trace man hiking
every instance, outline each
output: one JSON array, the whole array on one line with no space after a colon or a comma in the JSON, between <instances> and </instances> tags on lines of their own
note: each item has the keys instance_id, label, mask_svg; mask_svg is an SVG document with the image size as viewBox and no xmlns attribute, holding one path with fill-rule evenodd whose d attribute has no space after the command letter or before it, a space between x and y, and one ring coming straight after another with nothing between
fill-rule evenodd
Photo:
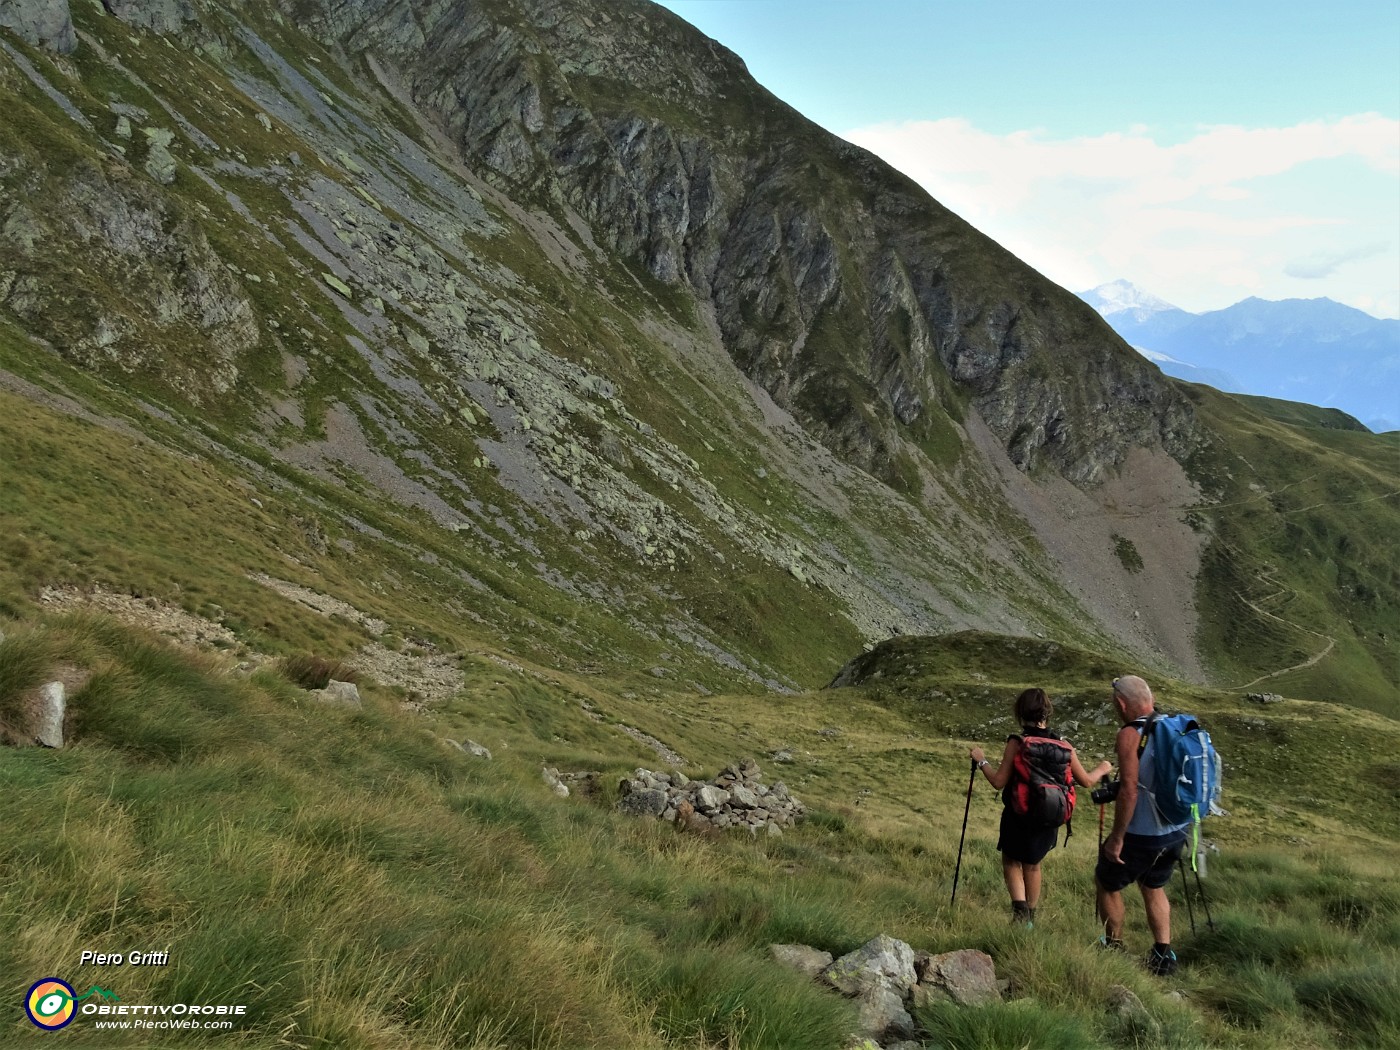
<instances>
[{"instance_id":1,"label":"man hiking","mask_svg":"<svg viewBox=\"0 0 1400 1050\"><path fill-rule=\"evenodd\" d=\"M1142 735L1155 711L1154 697L1148 684L1138 676L1129 675L1113 680L1113 701L1123 726L1115 740L1120 779L1111 834L1103 842L1095 873L1098 913L1104 924L1103 946L1121 950L1125 910L1122 892L1131 882L1137 882L1143 898L1148 923L1155 943L1146 960L1150 972L1169 977L1177 969L1177 958L1171 946L1170 903L1165 888L1177 865L1189 822L1169 823L1160 816L1152 794L1155 786L1154 750L1150 742L1142 749Z\"/></svg>"}]
</instances>

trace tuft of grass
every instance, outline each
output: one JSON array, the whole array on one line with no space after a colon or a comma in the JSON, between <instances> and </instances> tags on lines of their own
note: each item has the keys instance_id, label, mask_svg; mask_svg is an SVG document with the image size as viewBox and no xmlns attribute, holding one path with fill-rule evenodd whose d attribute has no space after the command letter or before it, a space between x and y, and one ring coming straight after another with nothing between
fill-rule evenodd
<instances>
[{"instance_id":1,"label":"tuft of grass","mask_svg":"<svg viewBox=\"0 0 1400 1050\"><path fill-rule=\"evenodd\" d=\"M338 661L311 654L302 653L286 656L277 661L277 671L290 682L306 690L317 690L326 688L330 681L359 682L360 672L353 667Z\"/></svg>"},{"instance_id":2,"label":"tuft of grass","mask_svg":"<svg viewBox=\"0 0 1400 1050\"><path fill-rule=\"evenodd\" d=\"M1337 1031L1346 1046L1400 1046L1400 977L1395 968L1378 961L1359 966L1353 963L1332 966L1299 980L1296 987L1296 996L1299 1003L1320 1015Z\"/></svg>"},{"instance_id":3,"label":"tuft of grass","mask_svg":"<svg viewBox=\"0 0 1400 1050\"><path fill-rule=\"evenodd\" d=\"M1067 1011L1048 1008L1027 999L968 1008L950 1004L938 1004L915 1010L914 1016L919 1025L933 1037L934 1044L960 1050L999 1050L1010 1047L1034 1047L1038 1050L1098 1050L1102 1045L1075 1015Z\"/></svg>"}]
</instances>

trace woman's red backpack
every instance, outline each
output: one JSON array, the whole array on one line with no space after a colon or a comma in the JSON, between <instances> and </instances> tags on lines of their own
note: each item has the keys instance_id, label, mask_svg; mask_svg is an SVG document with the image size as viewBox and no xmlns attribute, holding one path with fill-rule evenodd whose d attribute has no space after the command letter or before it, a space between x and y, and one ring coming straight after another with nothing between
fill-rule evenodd
<instances>
[{"instance_id":1,"label":"woman's red backpack","mask_svg":"<svg viewBox=\"0 0 1400 1050\"><path fill-rule=\"evenodd\" d=\"M1071 765L1072 746L1066 741L1051 736L1023 735L1013 761L1013 774L1005 792L1006 801L1014 813L1041 827L1055 828L1070 822L1076 800L1075 787Z\"/></svg>"}]
</instances>

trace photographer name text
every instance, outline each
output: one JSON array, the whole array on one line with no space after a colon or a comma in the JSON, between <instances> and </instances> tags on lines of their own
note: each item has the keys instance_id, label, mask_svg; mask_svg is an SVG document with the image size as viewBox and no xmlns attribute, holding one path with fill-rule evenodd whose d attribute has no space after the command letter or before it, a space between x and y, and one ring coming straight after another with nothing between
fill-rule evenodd
<instances>
[{"instance_id":1,"label":"photographer name text","mask_svg":"<svg viewBox=\"0 0 1400 1050\"><path fill-rule=\"evenodd\" d=\"M147 952L135 951L124 953L102 953L86 950L82 952L79 965L110 966L168 966L169 951L153 951Z\"/></svg>"}]
</instances>

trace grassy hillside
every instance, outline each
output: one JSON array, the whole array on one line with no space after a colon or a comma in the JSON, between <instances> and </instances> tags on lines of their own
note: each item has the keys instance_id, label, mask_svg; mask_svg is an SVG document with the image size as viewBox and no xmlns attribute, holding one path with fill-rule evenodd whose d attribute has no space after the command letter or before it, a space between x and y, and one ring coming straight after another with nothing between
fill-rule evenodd
<instances>
[{"instance_id":1,"label":"grassy hillside","mask_svg":"<svg viewBox=\"0 0 1400 1050\"><path fill-rule=\"evenodd\" d=\"M1203 447L1191 466L1208 499L1187 520L1211 538L1197 586L1202 617L1200 639L1221 684L1334 700L1400 717L1400 570L1393 556L1396 514L1400 503L1400 458L1392 441L1366 432L1336 427L1331 412L1295 405L1288 411L1253 398L1241 399L1196 386L1199 411L1217 433L1231 436Z\"/></svg>"},{"instance_id":2,"label":"grassy hillside","mask_svg":"<svg viewBox=\"0 0 1400 1050\"><path fill-rule=\"evenodd\" d=\"M1151 978L1134 958L1099 955L1089 898L1094 816L1086 801L1075 837L1046 861L1046 894L1034 932L1008 928L994 840L998 803L985 787L975 790L956 908L948 904L967 780L965 747L1001 739L1017 681L994 678L999 656L1017 650L1051 682L1085 755L1097 755L1112 733L1092 720L1104 707L1104 682L1080 677L1080 661L1006 640L908 643L878 654L883 672L866 687L786 697L660 695L644 702L541 667L476 665L462 694L427 716L405 712L391 691L365 680L362 712L320 706L268 666L238 674L234 655L191 655L102 617L66 615L8 629L0 650L0 716L58 660L91 673L73 697L68 748L0 751L9 831L0 845L0 906L14 935L0 942L0 975L19 990L49 973L138 1002L231 1002L249 1007L235 1031L171 1037L100 1032L82 1018L62 1038L76 1046L598 1047L839 1047L852 1024L853 1006L766 960L767 944L800 941L841 954L883 931L928 951L981 947L1014 984L1011 1002L975 1009L931 1009L919 1018L938 1046L1376 1047L1399 1035L1400 884L1396 880L1400 771L1366 756L1394 754L1395 723L1344 708L1291 702L1258 710L1229 697L1162 684L1164 695L1207 716L1227 761L1227 818L1206 830L1218 845L1207 883L1215 931L1206 930L1199 900L1192 934L1176 882L1179 977ZM658 761L612 720L661 736L699 777L748 754L811 806L810 819L778 839L688 833L611 813L617 778ZM540 779L540 764L602 772L599 794L556 799ZM117 970L77 966L82 950L170 951L167 967ZM1128 1022L1109 1010L1110 987L1121 983L1141 996L1148 1015ZM462 754L441 741L469 736L493 750L489 761ZM4 1022L8 1040L44 1039L22 1017ZM1140 915L1129 914L1132 957L1148 948ZM792 752L790 764L767 760L778 747Z\"/></svg>"}]
</instances>

